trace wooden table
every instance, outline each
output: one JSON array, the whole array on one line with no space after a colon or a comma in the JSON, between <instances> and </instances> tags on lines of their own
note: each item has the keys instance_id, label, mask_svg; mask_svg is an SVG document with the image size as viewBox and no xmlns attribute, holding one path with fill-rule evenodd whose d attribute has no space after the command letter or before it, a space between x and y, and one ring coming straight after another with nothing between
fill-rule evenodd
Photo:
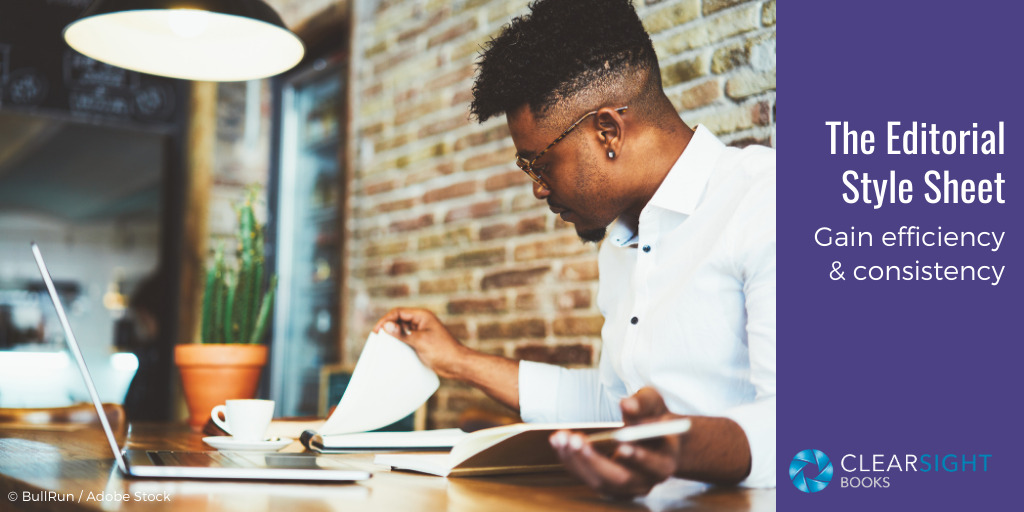
<instances>
[{"instance_id":1,"label":"wooden table","mask_svg":"<svg viewBox=\"0 0 1024 512\"><path fill-rule=\"evenodd\" d=\"M607 502L565 473L448 479L412 473L396 472L372 464L372 454L325 455L373 472L372 479L352 484L257 483L172 480L140 480L124 478L117 470L103 434L93 427L70 431L0 429L0 510L182 510L193 512L221 510L245 512L296 511L486 511L554 510L559 511L651 510L722 511L775 510L775 491L710 487L676 479L656 487L648 497L630 502ZM129 448L209 451L198 435L181 426L133 424L128 435ZM285 451L301 451L302 447L296 443ZM128 494L128 500L114 498Z\"/></svg>"}]
</instances>

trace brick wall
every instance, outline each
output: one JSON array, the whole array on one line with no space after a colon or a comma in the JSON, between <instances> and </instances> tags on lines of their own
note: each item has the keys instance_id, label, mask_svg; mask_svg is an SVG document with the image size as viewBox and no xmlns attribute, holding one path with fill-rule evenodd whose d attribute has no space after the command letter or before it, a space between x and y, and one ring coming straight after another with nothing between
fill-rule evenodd
<instances>
[{"instance_id":1,"label":"brick wall","mask_svg":"<svg viewBox=\"0 0 1024 512\"><path fill-rule=\"evenodd\" d=\"M528 178L512 164L513 146L502 118L479 125L468 118L474 59L480 46L514 16L525 13L527 0L355 0L353 67L353 154L347 231L349 268L343 358L354 362L373 323L392 306L420 306L435 311L463 343L486 352L574 366L591 366L599 360L601 317L596 308L597 247L581 245L572 229L532 196ZM731 145L774 144L775 110L775 0L634 0L659 54L667 94L689 125L705 124ZM473 389L446 381L430 403L430 427L453 426L461 411L471 406L506 412ZM296 27L332 4L328 1L273 0L288 25Z\"/></svg>"},{"instance_id":2,"label":"brick wall","mask_svg":"<svg viewBox=\"0 0 1024 512\"><path fill-rule=\"evenodd\" d=\"M356 44L353 58L355 105L353 130L358 156L352 179L349 222L349 319L345 340L346 358L354 361L372 324L392 306L421 306L435 311L465 344L493 354L579 366L592 366L599 359L602 319L596 308L597 277L596 246L580 244L573 230L532 196L528 178L511 163L514 149L503 118L479 125L468 118L474 60L478 47L514 16L526 12L526 0L367 1L356 4ZM667 93L688 123L707 125L731 144L773 143L775 91L775 1L709 0L668 0L637 5L660 58ZM461 410L469 406L490 407L481 393L447 381L431 404L431 425L441 427L453 424Z\"/></svg>"}]
</instances>

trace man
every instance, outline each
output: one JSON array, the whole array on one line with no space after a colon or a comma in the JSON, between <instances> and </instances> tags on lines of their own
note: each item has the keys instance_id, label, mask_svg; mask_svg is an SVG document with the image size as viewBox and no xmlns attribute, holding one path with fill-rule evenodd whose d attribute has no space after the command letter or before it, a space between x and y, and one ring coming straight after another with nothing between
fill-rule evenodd
<instances>
[{"instance_id":1,"label":"man","mask_svg":"<svg viewBox=\"0 0 1024 512\"><path fill-rule=\"evenodd\" d=\"M596 452L581 433L557 432L550 440L567 468L604 495L626 497L645 494L656 484L672 476L721 484L775 486L775 151L763 147L727 148L703 127L692 131L679 117L661 87L660 71L652 43L628 0L542 0L532 5L530 15L516 19L488 44L479 61L472 110L480 121L504 113L517 151L517 165L534 179L533 194L573 226L583 241L601 242L598 305L605 319L601 360L597 369L574 370L480 353L461 345L430 311L396 308L376 324L412 346L424 362L442 376L468 382L517 411L528 422L619 420L632 424L685 416L692 419L691 431L652 442L620 444L609 457Z\"/></svg>"}]
</instances>

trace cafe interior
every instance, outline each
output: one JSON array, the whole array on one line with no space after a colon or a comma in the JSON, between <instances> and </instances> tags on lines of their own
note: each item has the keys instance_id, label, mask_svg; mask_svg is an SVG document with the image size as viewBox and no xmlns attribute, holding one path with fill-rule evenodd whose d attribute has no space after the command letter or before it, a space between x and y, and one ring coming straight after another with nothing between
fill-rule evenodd
<instances>
[{"instance_id":1,"label":"cafe interior","mask_svg":"<svg viewBox=\"0 0 1024 512\"><path fill-rule=\"evenodd\" d=\"M533 196L529 178L513 165L515 150L503 118L478 123L468 115L476 54L509 20L528 11L525 0L355 0L47 1L0 0L0 447L0 490L73 493L83 486L108 495L88 507L136 509L151 505L135 496L169 496L171 508L336 510L429 509L619 509L567 475L453 479L389 473L358 458L375 478L341 485L133 480L115 469L86 385L29 246L38 243L113 431L130 445L169 443L174 449L211 450L200 438L221 433L210 419L210 406L238 397L274 400L274 419L321 421L338 405L377 318L396 306L432 309L464 344L494 354L581 368L597 365L603 319L597 309L597 246L579 244L573 229ZM687 122L708 126L730 145L775 144L775 1L634 1L660 56L666 92ZM518 423L521 418L473 388L441 378L439 388L395 429L485 428ZM640 505L652 510L774 510L774 490L724 490L682 483L652 492ZM190 351L218 346L256 352L224 357L248 361L248 376L190 384ZM297 440L286 451L305 451Z\"/></svg>"}]
</instances>

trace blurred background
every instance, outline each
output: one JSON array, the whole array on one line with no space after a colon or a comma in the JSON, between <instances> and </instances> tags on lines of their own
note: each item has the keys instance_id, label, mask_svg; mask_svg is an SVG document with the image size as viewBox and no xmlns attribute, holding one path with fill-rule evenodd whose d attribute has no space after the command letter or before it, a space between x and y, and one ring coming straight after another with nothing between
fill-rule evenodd
<instances>
[{"instance_id":1,"label":"blurred background","mask_svg":"<svg viewBox=\"0 0 1024 512\"><path fill-rule=\"evenodd\" d=\"M86 0L0 1L0 407L52 407L86 399L81 379L64 352L64 338L29 251L30 240L40 243L104 400L124 404L131 419L181 419L183 412L172 352L175 344L196 341L203 264L218 244L231 240L237 223L234 209L251 185L258 185L257 219L266 226L266 252L280 279L269 342L271 353L259 394L278 400L278 416L324 415L322 369L355 362L372 325L386 311L398 305L430 308L466 345L507 356L586 368L599 360L601 317L596 308L597 246L580 244L573 230L532 197L528 178L513 165L514 149L503 118L478 124L468 117L475 57L484 42L527 8L524 0L453 0L268 1L307 45L306 57L295 69L271 79L218 84L161 78L115 68L80 55L63 42L60 31L89 5ZM776 61L775 0L636 0L635 5L659 53L665 90L688 125L704 124L732 146L775 145ZM427 427L453 427L467 411L509 414L478 391L447 381L428 404Z\"/></svg>"}]
</instances>

